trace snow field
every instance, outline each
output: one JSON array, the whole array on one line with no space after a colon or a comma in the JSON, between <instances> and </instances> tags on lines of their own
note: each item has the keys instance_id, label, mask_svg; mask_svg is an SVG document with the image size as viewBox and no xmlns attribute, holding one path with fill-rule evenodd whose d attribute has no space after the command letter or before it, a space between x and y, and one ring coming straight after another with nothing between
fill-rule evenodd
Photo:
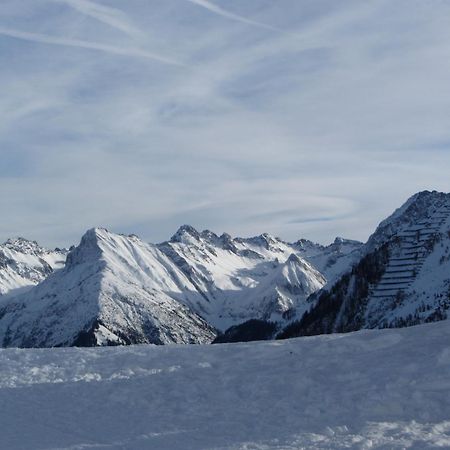
<instances>
[{"instance_id":1,"label":"snow field","mask_svg":"<svg viewBox=\"0 0 450 450\"><path fill-rule=\"evenodd\" d=\"M142 346L84 349L75 348L28 350L10 349L0 350L0 397L1 449L181 449L185 450L240 449L357 449L450 448L450 323L446 321L399 330L380 330L271 342L194 346Z\"/></svg>"}]
</instances>

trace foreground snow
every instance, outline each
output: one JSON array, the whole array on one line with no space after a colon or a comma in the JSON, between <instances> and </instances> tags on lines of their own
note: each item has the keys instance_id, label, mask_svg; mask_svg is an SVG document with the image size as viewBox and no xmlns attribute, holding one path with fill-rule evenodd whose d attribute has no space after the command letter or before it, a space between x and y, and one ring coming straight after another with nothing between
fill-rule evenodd
<instances>
[{"instance_id":1,"label":"foreground snow","mask_svg":"<svg viewBox=\"0 0 450 450\"><path fill-rule=\"evenodd\" d=\"M137 346L116 348L19 350L15 349L0 350L0 448L9 449L215 449L246 449L415 448L450 448L450 325L448 321L398 330L363 331L351 334L315 337L283 341L207 346Z\"/></svg>"}]
</instances>

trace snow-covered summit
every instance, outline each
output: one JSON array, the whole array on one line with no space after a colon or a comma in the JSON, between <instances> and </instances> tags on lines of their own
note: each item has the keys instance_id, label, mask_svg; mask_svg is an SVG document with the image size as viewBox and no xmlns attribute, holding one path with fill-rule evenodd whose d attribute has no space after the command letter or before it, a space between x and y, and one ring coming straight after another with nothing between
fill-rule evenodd
<instances>
[{"instance_id":1,"label":"snow-covered summit","mask_svg":"<svg viewBox=\"0 0 450 450\"><path fill-rule=\"evenodd\" d=\"M327 287L333 284L361 258L363 247L363 243L358 241L337 237L330 245L321 245L305 239L301 239L293 244L293 246L299 254L308 261L324 275L327 281Z\"/></svg>"},{"instance_id":2,"label":"snow-covered summit","mask_svg":"<svg viewBox=\"0 0 450 450\"><path fill-rule=\"evenodd\" d=\"M29 288L41 282L51 273L55 270L63 267L66 258L67 250L62 249L49 250L40 246L37 242L18 237L7 240L4 244L0 245L0 295L9 294Z\"/></svg>"},{"instance_id":3,"label":"snow-covered summit","mask_svg":"<svg viewBox=\"0 0 450 450\"><path fill-rule=\"evenodd\" d=\"M42 254L46 252L46 249L42 248L36 241L31 241L26 239L22 237L18 237L14 238L10 238L2 245L11 250L25 254Z\"/></svg>"},{"instance_id":4,"label":"snow-covered summit","mask_svg":"<svg viewBox=\"0 0 450 450\"><path fill-rule=\"evenodd\" d=\"M309 309L310 305L307 301L310 295L316 292L326 285L326 280L324 276L309 263L296 254L292 253L284 263L276 262L272 273L263 280L258 286L253 294L253 303L249 306L254 310L259 310L264 313L259 315L261 319L276 322L282 322L282 319L292 319L296 317L301 317L304 312ZM248 295L245 290L243 295Z\"/></svg>"},{"instance_id":5,"label":"snow-covered summit","mask_svg":"<svg viewBox=\"0 0 450 450\"><path fill-rule=\"evenodd\" d=\"M431 219L442 210L450 206L450 194L436 191L423 191L413 195L399 208L391 215L380 223L376 230L369 239L366 247L367 251L372 250L401 232L406 229L419 223L423 220L425 225L427 220Z\"/></svg>"},{"instance_id":6,"label":"snow-covered summit","mask_svg":"<svg viewBox=\"0 0 450 450\"><path fill-rule=\"evenodd\" d=\"M75 247L68 253L66 263L66 268L70 269L72 267L87 261L91 259L93 260L101 256L101 250L99 244L99 240L102 234L107 235L107 230L102 228L92 228L85 233L82 237L79 245Z\"/></svg>"},{"instance_id":7,"label":"snow-covered summit","mask_svg":"<svg viewBox=\"0 0 450 450\"><path fill-rule=\"evenodd\" d=\"M194 241L198 241L200 238L200 233L193 227L189 225L182 225L172 237L171 236L170 242L187 243L191 243L194 239Z\"/></svg>"},{"instance_id":8,"label":"snow-covered summit","mask_svg":"<svg viewBox=\"0 0 450 450\"><path fill-rule=\"evenodd\" d=\"M256 236L248 238L237 238L237 241L241 243L246 244L250 246L254 246L263 248L268 251L283 252L285 246L289 244L279 238L273 236L268 233L263 233L263 234Z\"/></svg>"}]
</instances>

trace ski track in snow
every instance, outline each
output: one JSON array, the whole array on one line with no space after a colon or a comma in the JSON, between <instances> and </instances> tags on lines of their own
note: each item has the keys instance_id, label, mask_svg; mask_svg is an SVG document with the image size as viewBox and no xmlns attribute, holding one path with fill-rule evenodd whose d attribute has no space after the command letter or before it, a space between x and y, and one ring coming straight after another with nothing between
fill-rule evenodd
<instances>
[{"instance_id":1,"label":"ski track in snow","mask_svg":"<svg viewBox=\"0 0 450 450\"><path fill-rule=\"evenodd\" d=\"M239 344L184 346L137 346L113 348L9 349L0 350L0 423L0 449L65 449L69 450L100 449L216 450L233 449L251 450L282 449L406 449L450 448L450 323L446 321L399 330L381 330L280 341Z\"/></svg>"}]
</instances>

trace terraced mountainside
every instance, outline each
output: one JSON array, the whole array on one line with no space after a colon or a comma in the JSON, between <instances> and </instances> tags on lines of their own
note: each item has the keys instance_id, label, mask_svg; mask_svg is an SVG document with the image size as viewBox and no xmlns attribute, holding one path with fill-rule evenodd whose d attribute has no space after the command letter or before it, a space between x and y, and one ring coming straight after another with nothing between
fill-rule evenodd
<instances>
[{"instance_id":1,"label":"terraced mountainside","mask_svg":"<svg viewBox=\"0 0 450 450\"><path fill-rule=\"evenodd\" d=\"M450 305L450 195L426 191L415 195L390 217L381 223L364 248L365 255L358 264L329 289L317 293L310 298L313 307L301 320L288 326L281 337L352 331L365 328L401 327L439 320L446 319Z\"/></svg>"},{"instance_id":2,"label":"terraced mountainside","mask_svg":"<svg viewBox=\"0 0 450 450\"><path fill-rule=\"evenodd\" d=\"M437 241L442 239L442 235L448 227L448 223L450 216L450 205L445 205L433 211L426 219L420 220L415 224L397 233L397 248L392 252L384 274L378 283L371 290L371 297L381 299L400 296L406 294L408 290L418 277L427 258L432 252Z\"/></svg>"}]
</instances>

